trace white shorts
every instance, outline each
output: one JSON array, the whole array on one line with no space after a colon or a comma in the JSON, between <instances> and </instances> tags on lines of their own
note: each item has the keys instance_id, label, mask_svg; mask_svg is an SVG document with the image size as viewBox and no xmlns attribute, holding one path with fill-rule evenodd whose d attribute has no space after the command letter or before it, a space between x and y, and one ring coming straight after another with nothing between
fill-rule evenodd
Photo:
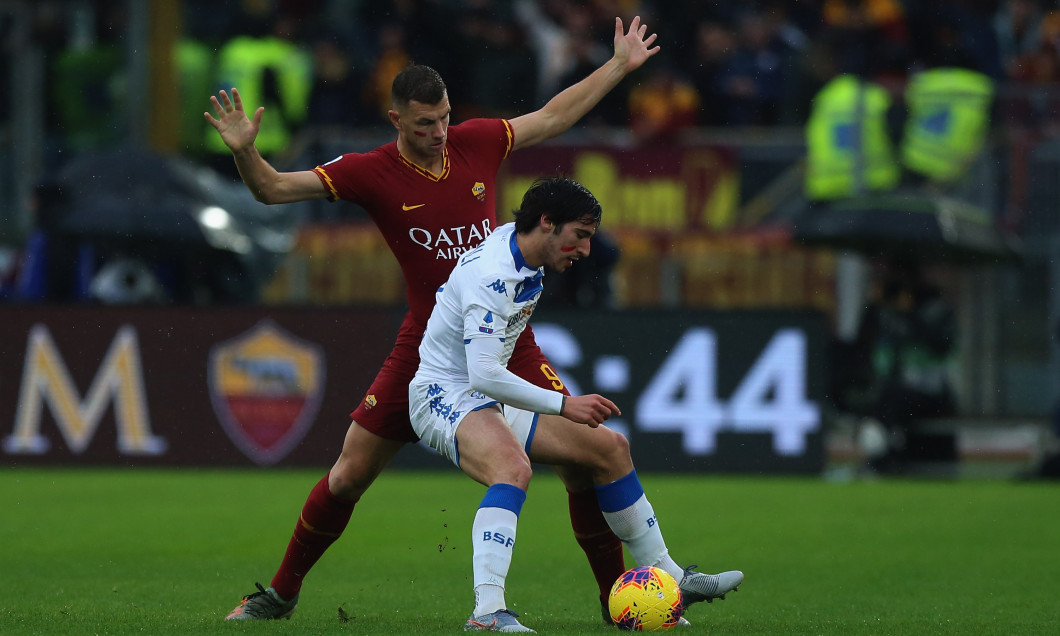
<instances>
[{"instance_id":1,"label":"white shorts","mask_svg":"<svg viewBox=\"0 0 1060 636\"><path fill-rule=\"evenodd\" d=\"M413 428L422 441L432 447L459 467L459 450L457 446L456 432L462 420L468 413L495 405L498 401L472 389L468 383L445 383L415 378L409 385L410 420ZM539 415L533 412L503 405L502 414L527 454L533 439Z\"/></svg>"}]
</instances>

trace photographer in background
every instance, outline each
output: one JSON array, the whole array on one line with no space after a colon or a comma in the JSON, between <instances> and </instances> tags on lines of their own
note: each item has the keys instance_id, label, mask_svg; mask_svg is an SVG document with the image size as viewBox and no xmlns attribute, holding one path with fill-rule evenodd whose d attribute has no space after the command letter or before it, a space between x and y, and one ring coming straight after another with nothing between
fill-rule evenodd
<instances>
[{"instance_id":1,"label":"photographer in background","mask_svg":"<svg viewBox=\"0 0 1060 636\"><path fill-rule=\"evenodd\" d=\"M843 368L845 380L840 392L843 405L851 412L863 418L859 435L862 440L884 437L882 443L862 445L877 448L868 450L868 469L880 473L900 473L906 470L911 459L934 451L925 447L927 440L911 435L911 424L919 419L952 416L956 414L956 400L950 375L952 355L956 352L956 326L954 314L939 288L926 280L920 263L909 257L894 257L885 262L878 278L873 300L866 310L858 334Z\"/></svg>"}]
</instances>

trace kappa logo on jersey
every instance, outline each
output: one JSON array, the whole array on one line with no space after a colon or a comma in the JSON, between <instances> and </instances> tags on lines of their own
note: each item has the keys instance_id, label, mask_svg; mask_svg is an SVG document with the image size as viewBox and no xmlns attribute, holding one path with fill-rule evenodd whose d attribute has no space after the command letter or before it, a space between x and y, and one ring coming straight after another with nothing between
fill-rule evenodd
<instances>
[{"instance_id":1,"label":"kappa logo on jersey","mask_svg":"<svg viewBox=\"0 0 1060 636\"><path fill-rule=\"evenodd\" d=\"M485 315L480 323L479 327L479 331L483 333L490 334L494 334L494 321L492 313L488 311Z\"/></svg>"},{"instance_id":2,"label":"kappa logo on jersey","mask_svg":"<svg viewBox=\"0 0 1060 636\"><path fill-rule=\"evenodd\" d=\"M373 394L370 394L365 397L364 402L366 409L370 409L374 407L378 404L377 399Z\"/></svg>"},{"instance_id":3,"label":"kappa logo on jersey","mask_svg":"<svg viewBox=\"0 0 1060 636\"><path fill-rule=\"evenodd\" d=\"M461 411L453 409L452 405L443 402L441 397L437 397L429 402L429 409L442 419L451 423L455 423L461 416Z\"/></svg>"},{"instance_id":4,"label":"kappa logo on jersey","mask_svg":"<svg viewBox=\"0 0 1060 636\"><path fill-rule=\"evenodd\" d=\"M439 384L433 384L428 387L427 396L430 400L428 403L428 408L439 417L451 423L455 423L460 417L462 412L454 409L450 403L444 401L445 392Z\"/></svg>"},{"instance_id":5,"label":"kappa logo on jersey","mask_svg":"<svg viewBox=\"0 0 1060 636\"><path fill-rule=\"evenodd\" d=\"M486 190L485 186L483 182L479 181L480 182L476 182L472 188L472 193L475 198L481 202L484 202L486 197Z\"/></svg>"},{"instance_id":6,"label":"kappa logo on jersey","mask_svg":"<svg viewBox=\"0 0 1060 636\"><path fill-rule=\"evenodd\" d=\"M502 295L507 295L506 287L504 282L499 279L487 286L487 287Z\"/></svg>"},{"instance_id":7,"label":"kappa logo on jersey","mask_svg":"<svg viewBox=\"0 0 1060 636\"><path fill-rule=\"evenodd\" d=\"M319 346L293 336L269 320L263 320L243 334L211 348L208 364L208 380L211 402L225 432L242 452L258 464L269 465L279 462L301 441L313 423L321 402L325 380L324 354Z\"/></svg>"}]
</instances>

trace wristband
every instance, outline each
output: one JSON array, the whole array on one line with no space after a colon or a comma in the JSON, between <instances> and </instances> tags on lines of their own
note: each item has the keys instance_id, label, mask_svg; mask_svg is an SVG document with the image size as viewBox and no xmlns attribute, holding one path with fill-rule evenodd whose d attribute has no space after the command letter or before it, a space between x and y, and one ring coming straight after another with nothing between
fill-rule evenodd
<instances>
[{"instance_id":1,"label":"wristband","mask_svg":"<svg viewBox=\"0 0 1060 636\"><path fill-rule=\"evenodd\" d=\"M562 415L565 409L565 406L567 399L568 396L564 394L562 397L561 404L560 415Z\"/></svg>"}]
</instances>

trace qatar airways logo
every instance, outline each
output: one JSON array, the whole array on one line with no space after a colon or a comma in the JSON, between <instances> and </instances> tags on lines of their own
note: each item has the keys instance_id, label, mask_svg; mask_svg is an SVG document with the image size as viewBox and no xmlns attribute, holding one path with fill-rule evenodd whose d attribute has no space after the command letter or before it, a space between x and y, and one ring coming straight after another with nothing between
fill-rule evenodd
<instances>
[{"instance_id":1,"label":"qatar airways logo","mask_svg":"<svg viewBox=\"0 0 1060 636\"><path fill-rule=\"evenodd\" d=\"M479 225L469 225L438 229L436 234L430 230L416 227L410 228L409 235L413 242L428 250L435 250L435 260L453 260L475 247L493 232L488 219L484 219Z\"/></svg>"}]
</instances>

